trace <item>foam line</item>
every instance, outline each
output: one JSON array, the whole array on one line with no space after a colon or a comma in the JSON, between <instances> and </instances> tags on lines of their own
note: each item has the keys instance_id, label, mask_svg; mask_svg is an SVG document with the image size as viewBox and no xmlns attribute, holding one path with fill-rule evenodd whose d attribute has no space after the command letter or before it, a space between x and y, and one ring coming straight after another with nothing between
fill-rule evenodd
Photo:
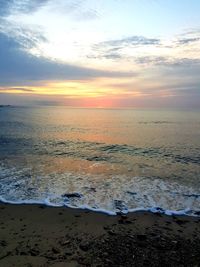
<instances>
[{"instance_id":1,"label":"foam line","mask_svg":"<svg viewBox=\"0 0 200 267\"><path fill-rule=\"evenodd\" d=\"M74 206L66 204L57 204L50 202L48 198L40 201L34 200L29 200L17 201L7 200L4 198L0 196L0 202L8 204L21 205L23 204L28 205L34 204L39 205L43 205L53 207L66 207L76 209L88 210L96 212L103 213L109 215L116 215L119 213L116 211L110 211L103 209L97 208L93 208L87 205ZM159 213L164 214L170 216L174 215L200 217L200 213L199 211L195 211L188 209L181 210L177 211L173 210L165 210L161 208L157 207L153 207L149 208L139 207L141 208L130 209L124 210L126 211L121 211L122 214L126 214L131 213L142 211L155 213Z\"/></svg>"}]
</instances>

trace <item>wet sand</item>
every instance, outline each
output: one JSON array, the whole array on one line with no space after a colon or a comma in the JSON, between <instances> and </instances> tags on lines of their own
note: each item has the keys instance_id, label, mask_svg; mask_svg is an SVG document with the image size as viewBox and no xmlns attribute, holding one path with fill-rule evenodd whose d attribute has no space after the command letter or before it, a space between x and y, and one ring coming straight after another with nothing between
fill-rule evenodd
<instances>
[{"instance_id":1,"label":"wet sand","mask_svg":"<svg viewBox=\"0 0 200 267\"><path fill-rule=\"evenodd\" d=\"M35 205L13 205L0 203L0 267L44 267L49 266L56 267L97 266L121 267L129 266L200 266L200 218L181 216L169 216L144 212L131 213L126 216L109 216L104 214L88 211L65 208L57 208Z\"/></svg>"}]
</instances>

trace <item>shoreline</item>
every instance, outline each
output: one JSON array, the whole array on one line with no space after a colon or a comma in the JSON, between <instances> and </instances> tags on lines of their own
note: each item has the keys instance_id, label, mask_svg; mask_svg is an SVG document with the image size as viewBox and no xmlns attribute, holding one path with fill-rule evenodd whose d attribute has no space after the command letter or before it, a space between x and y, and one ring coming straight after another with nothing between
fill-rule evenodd
<instances>
[{"instance_id":1,"label":"shoreline","mask_svg":"<svg viewBox=\"0 0 200 267\"><path fill-rule=\"evenodd\" d=\"M193 217L181 215L173 215L169 216L161 213L144 212L140 211L123 215L119 215L111 216L103 213L65 207L51 207L43 205L31 204L17 205L0 203L0 267L21 267L25 266L40 267L53 266L51 267L101 266L123 266L198 266L200 259L200 219L197 217Z\"/></svg>"},{"instance_id":2,"label":"shoreline","mask_svg":"<svg viewBox=\"0 0 200 267\"><path fill-rule=\"evenodd\" d=\"M188 209L175 211L177 210L166 210L159 207L143 208L128 209L124 211L111 211L103 209L91 208L90 206L86 205L85 205L78 207L73 206L69 205L52 205L54 204L47 202L49 201L37 201L8 201L0 197L0 205L2 204L15 205L42 205L47 207L58 208L66 208L78 210L83 211L88 211L105 214L110 216L125 215L126 215L139 212L146 212L156 214L160 214L170 216L182 216L200 218L200 210L196 211Z\"/></svg>"}]
</instances>

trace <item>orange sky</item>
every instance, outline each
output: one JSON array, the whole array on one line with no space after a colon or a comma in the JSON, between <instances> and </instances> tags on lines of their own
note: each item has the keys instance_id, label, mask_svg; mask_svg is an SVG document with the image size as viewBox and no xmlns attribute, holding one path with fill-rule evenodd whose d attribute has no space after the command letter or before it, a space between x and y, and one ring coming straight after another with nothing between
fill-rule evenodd
<instances>
[{"instance_id":1,"label":"orange sky","mask_svg":"<svg viewBox=\"0 0 200 267\"><path fill-rule=\"evenodd\" d=\"M73 0L45 1L38 5L37 1L9 1L0 1L0 104L33 105L41 104L48 105L54 104L62 105L102 107L190 107L200 106L200 28L199 15L200 1L193 0L193 5L188 5L188 0L178 1L151 1L117 1L113 0L105 1L77 1L75 5Z\"/></svg>"}]
</instances>

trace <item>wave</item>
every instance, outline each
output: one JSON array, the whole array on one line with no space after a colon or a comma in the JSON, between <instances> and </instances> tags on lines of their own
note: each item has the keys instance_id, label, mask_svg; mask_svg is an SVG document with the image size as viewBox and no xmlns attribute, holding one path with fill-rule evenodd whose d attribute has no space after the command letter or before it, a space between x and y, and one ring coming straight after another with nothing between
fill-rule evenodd
<instances>
[{"instance_id":1,"label":"wave","mask_svg":"<svg viewBox=\"0 0 200 267\"><path fill-rule=\"evenodd\" d=\"M32 200L15 201L7 200L0 196L0 202L2 203L16 205L43 205L51 207L65 207L75 209L86 210L103 213L109 215L113 216L121 214L125 214L137 212L149 212L163 214L170 216L177 215L181 216L185 216L200 217L200 211L194 211L189 209L179 210L178 211L174 210L165 210L159 207L154 207L148 208L140 207L132 209L123 210L119 211L110 211L105 209L97 208L93 208L87 205L75 206L64 203L62 204L56 204L51 202L48 198L40 201Z\"/></svg>"},{"instance_id":2,"label":"wave","mask_svg":"<svg viewBox=\"0 0 200 267\"><path fill-rule=\"evenodd\" d=\"M124 175L113 175L110 177L100 174L85 174L69 172L58 174L57 173L45 175L41 173L38 176L31 174L31 169L25 168L10 168L0 165L0 201L13 204L40 204L57 207L65 206L73 208L87 209L114 215L118 213L123 213L139 211L146 211L157 212L170 215L176 214L185 215L200 216L200 192L196 186L183 185L171 180L165 180L153 177L128 177Z\"/></svg>"},{"instance_id":3,"label":"wave","mask_svg":"<svg viewBox=\"0 0 200 267\"><path fill-rule=\"evenodd\" d=\"M180 163L185 165L190 164L194 164L199 166L200 160L199 150L190 148L190 152L184 149L184 154L182 150L175 150L173 146L173 148L155 147L137 147L132 145L122 144L110 144L95 142L84 141L60 140L43 140L25 137L15 137L1 136L0 134L0 145L3 152L9 156L9 155L13 154L18 155L22 154L43 155L61 157L71 156L69 157L84 159L90 161L99 161L104 162L119 163L120 161L124 161L124 157L128 157L129 159L133 159L136 157L141 157L145 159L152 158L166 160L172 163Z\"/></svg>"}]
</instances>

